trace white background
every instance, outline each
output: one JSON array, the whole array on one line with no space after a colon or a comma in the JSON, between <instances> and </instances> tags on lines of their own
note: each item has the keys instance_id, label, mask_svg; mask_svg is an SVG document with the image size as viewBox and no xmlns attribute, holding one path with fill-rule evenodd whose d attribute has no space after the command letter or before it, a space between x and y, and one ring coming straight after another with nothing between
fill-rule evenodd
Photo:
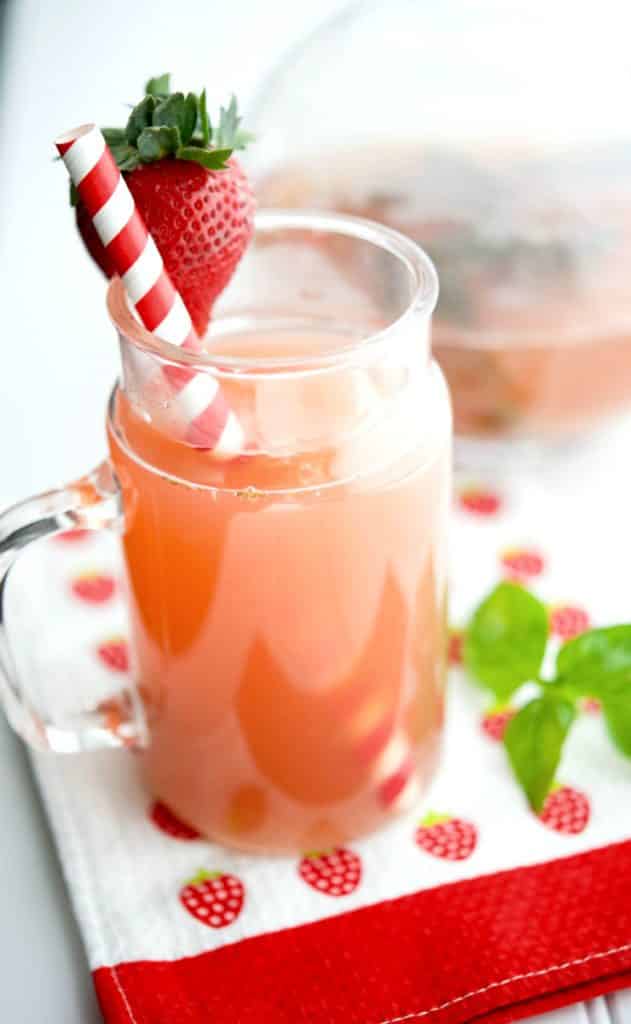
<instances>
[{"instance_id":1,"label":"white background","mask_svg":"<svg viewBox=\"0 0 631 1024\"><path fill-rule=\"evenodd\" d=\"M292 41L336 9L335 0L232 0L107 0L17 0L9 10L3 74L0 253L2 360L0 367L0 441L2 457L0 500L5 503L78 476L99 460L104 451L103 411L118 366L115 339L105 313L103 280L84 253L73 224L65 169L53 160L53 138L62 131L86 121L122 125L129 114L124 104L138 100L148 76L171 70L176 86L197 91L207 84L211 109L235 91L246 105L258 81Z\"/></svg>"},{"instance_id":2,"label":"white background","mask_svg":"<svg viewBox=\"0 0 631 1024\"><path fill-rule=\"evenodd\" d=\"M236 91L246 104L258 81L289 43L337 8L336 0L234 0L230 3L206 0L18 0L9 11L2 67L2 159L0 163L0 281L2 356L0 364L0 504L78 476L98 461L104 452L103 407L116 372L117 357L113 334L105 315L103 282L84 254L73 228L64 169L53 161L52 137L79 122L124 123L127 103L136 100L146 78L170 69L179 87L198 90L206 84L215 103ZM25 1024L90 1024L98 1019L87 981L86 969L61 886L61 882L22 753L5 732L0 732L0 811L3 835L0 845L0 958L3 966L0 993L0 1017ZM603 1001L588 1010L572 1008L554 1017L565 1024L605 1024L608 1019ZM617 1024L631 1019L627 1014L620 1003Z\"/></svg>"},{"instance_id":3,"label":"white background","mask_svg":"<svg viewBox=\"0 0 631 1024\"><path fill-rule=\"evenodd\" d=\"M117 370L115 339L105 314L103 281L83 252L73 226L64 168L53 160L52 140L59 132L87 120L113 125L125 123L125 103L136 101L148 76L170 70L179 86L197 91L206 85L215 104L235 90L244 101L287 44L335 9L333 0L219 2L214 0L15 0L8 12L1 67L0 256L1 359L0 364L0 506L76 477L100 460L104 452L103 406ZM96 1024L100 1021L87 966L25 754L0 718L0 1020L32 1024Z\"/></svg>"}]
</instances>

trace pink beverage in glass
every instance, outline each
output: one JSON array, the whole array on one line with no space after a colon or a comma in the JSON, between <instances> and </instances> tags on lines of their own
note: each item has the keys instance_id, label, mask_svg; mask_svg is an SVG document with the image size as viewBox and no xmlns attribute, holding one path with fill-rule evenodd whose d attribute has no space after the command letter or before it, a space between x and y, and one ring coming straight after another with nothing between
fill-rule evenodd
<instances>
[{"instance_id":1,"label":"pink beverage in glass","mask_svg":"<svg viewBox=\"0 0 631 1024\"><path fill-rule=\"evenodd\" d=\"M258 214L254 240L213 317L204 353L187 353L147 333L130 312L119 280L109 286L109 309L120 340L123 372L110 404L107 424L111 461L85 481L12 510L3 522L17 540L74 526L114 526L121 535L128 580L132 666L138 701L107 694L82 715L39 712L36 720L14 715L20 732L41 747L69 750L137 742L137 764L149 792L195 829L219 842L254 851L321 850L375 829L415 804L436 766L444 711L446 540L450 493L451 415L445 383L430 354L429 327L438 287L433 266L415 244L385 228L338 215ZM223 458L188 445L165 367L213 376L242 428L245 442L238 457Z\"/></svg>"}]
</instances>

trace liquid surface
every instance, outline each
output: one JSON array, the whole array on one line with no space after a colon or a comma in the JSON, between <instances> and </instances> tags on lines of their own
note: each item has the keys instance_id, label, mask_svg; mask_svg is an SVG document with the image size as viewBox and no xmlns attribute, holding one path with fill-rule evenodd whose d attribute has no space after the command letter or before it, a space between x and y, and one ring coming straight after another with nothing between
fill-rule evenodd
<instances>
[{"instance_id":1,"label":"liquid surface","mask_svg":"<svg viewBox=\"0 0 631 1024\"><path fill-rule=\"evenodd\" d=\"M149 720L151 743L141 760L149 788L185 820L216 840L251 850L299 850L327 847L375 828L415 800L435 767L443 715L445 624L445 539L449 486L449 418L445 399L442 418L429 431L383 427L378 473L369 429L380 391L349 395L349 380L321 382L297 397L279 383L273 397L256 382L247 407L275 422L259 428L261 436L310 435L302 450L273 456L261 452L222 464L169 438L119 394L109 446L124 493L127 523L124 545L128 571L136 669Z\"/></svg>"},{"instance_id":2,"label":"liquid surface","mask_svg":"<svg viewBox=\"0 0 631 1024\"><path fill-rule=\"evenodd\" d=\"M626 279L631 247L631 167L621 162L621 147L577 154L560 154L553 159L515 153L470 155L403 144L382 149L362 147L332 153L324 170L312 161L278 169L259 185L260 202L267 206L331 208L374 219L412 236L429 252L438 267L441 291L433 335L435 353L447 377L453 399L456 433L470 437L549 436L579 433L604 418L628 407L631 401L631 296Z\"/></svg>"}]
</instances>

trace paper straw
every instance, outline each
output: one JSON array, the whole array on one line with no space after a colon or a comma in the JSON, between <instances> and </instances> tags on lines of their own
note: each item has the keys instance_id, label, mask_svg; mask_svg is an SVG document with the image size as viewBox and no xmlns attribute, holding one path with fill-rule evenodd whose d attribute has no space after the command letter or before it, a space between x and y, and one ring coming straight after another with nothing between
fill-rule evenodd
<instances>
[{"instance_id":1,"label":"paper straw","mask_svg":"<svg viewBox=\"0 0 631 1024\"><path fill-rule=\"evenodd\" d=\"M184 303L165 269L162 258L141 216L100 130L93 124L88 123L62 135L54 141L58 151L114 267L121 278L127 294L145 328L167 342L193 352L200 352L201 346ZM228 405L215 377L186 368L164 365L163 371L169 382L174 401L186 424L185 440L192 445L213 451L217 456L230 457L238 454L242 449L243 433L235 414Z\"/></svg>"}]
</instances>

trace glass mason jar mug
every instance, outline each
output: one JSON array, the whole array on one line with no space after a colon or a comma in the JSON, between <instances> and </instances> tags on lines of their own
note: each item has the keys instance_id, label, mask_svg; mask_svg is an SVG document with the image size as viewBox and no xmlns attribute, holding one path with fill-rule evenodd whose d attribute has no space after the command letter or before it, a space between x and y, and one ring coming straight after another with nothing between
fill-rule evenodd
<instances>
[{"instance_id":1,"label":"glass mason jar mug","mask_svg":"<svg viewBox=\"0 0 631 1024\"><path fill-rule=\"evenodd\" d=\"M107 304L120 340L123 373L109 403L107 422L110 458L89 477L9 509L0 520L0 569L5 577L18 553L32 540L76 527L113 529L121 534L128 583L135 692L119 695L116 728L97 706L70 713L34 704L11 659L2 607L3 696L11 723L25 739L40 750L73 751L134 743L142 755L137 760L150 790L186 821L218 841L250 850L279 851L330 845L373 829L413 803L435 768L443 717L446 549L452 424L446 387L430 356L429 325L438 290L434 267L415 244L388 229L348 217L280 212L258 214L255 238L212 322L204 355L190 355L146 333L130 311L119 280L110 285ZM175 369L215 377L246 438L239 455L221 458L188 444L167 387Z\"/></svg>"}]
</instances>

